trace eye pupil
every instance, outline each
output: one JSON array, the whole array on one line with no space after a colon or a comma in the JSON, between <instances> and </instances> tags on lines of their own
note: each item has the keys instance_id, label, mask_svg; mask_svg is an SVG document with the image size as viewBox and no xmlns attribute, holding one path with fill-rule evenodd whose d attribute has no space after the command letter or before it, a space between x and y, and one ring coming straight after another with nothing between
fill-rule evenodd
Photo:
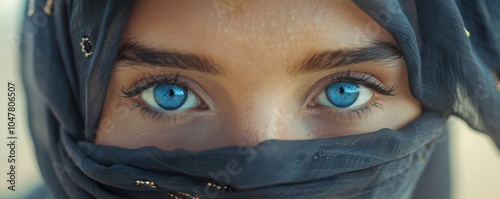
<instances>
[{"instance_id":1,"label":"eye pupil","mask_svg":"<svg viewBox=\"0 0 500 199\"><path fill-rule=\"evenodd\" d=\"M326 95L329 101L335 106L340 108L344 108L349 106L353 104L357 99L360 93L359 88L356 84L348 82L336 82L326 88Z\"/></svg>"},{"instance_id":2,"label":"eye pupil","mask_svg":"<svg viewBox=\"0 0 500 199\"><path fill-rule=\"evenodd\" d=\"M183 87L179 85L175 84L160 84L155 86L153 90L154 98L157 104L161 107L167 110L175 110L182 106L186 100L187 98L187 90Z\"/></svg>"}]
</instances>

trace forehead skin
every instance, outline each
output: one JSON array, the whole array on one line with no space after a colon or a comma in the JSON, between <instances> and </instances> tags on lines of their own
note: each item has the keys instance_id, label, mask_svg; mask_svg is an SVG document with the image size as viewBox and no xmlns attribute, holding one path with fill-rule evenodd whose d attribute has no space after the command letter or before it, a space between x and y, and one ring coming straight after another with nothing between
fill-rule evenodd
<instances>
[{"instance_id":1,"label":"forehead skin","mask_svg":"<svg viewBox=\"0 0 500 199\"><path fill-rule=\"evenodd\" d=\"M322 48L329 49L335 49L366 45L367 40L381 37L383 30L367 15L349 0L319 0L313 1L291 0L256 0L244 1L240 0L184 1L144 0L137 2L132 13L124 35L124 39L135 39L144 44L162 49L175 49L179 51L185 51L217 58L221 55L232 57L231 61L238 63L242 68L247 66L258 67L264 64L257 65L259 61L270 60L282 64L294 61L286 59L300 48L301 52L308 49L312 52ZM248 56L237 56L243 52ZM237 47L237 52L233 49Z\"/></svg>"}]
</instances>

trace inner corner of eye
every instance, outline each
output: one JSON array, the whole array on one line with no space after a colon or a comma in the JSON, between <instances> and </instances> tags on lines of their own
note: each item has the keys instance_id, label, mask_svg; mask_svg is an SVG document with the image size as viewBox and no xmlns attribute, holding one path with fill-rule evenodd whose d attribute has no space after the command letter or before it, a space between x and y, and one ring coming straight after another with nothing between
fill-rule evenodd
<instances>
[{"instance_id":1,"label":"inner corner of eye","mask_svg":"<svg viewBox=\"0 0 500 199\"><path fill-rule=\"evenodd\" d=\"M143 91L140 95L141 99L147 104L157 109L162 109L156 102L156 100L154 96L154 90L155 86L153 86Z\"/></svg>"}]
</instances>

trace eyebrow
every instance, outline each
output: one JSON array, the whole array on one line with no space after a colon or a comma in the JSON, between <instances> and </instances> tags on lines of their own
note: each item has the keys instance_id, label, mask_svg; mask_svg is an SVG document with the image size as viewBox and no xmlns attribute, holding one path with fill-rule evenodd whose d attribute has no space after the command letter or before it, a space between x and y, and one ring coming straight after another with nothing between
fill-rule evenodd
<instances>
[{"instance_id":1,"label":"eyebrow","mask_svg":"<svg viewBox=\"0 0 500 199\"><path fill-rule=\"evenodd\" d=\"M379 40L372 42L370 46L354 49L342 50L328 50L317 52L312 55L290 71L291 74L306 73L332 69L338 67L356 64L371 61L394 61L403 58L403 54L399 47L395 42L391 42Z\"/></svg>"},{"instance_id":2,"label":"eyebrow","mask_svg":"<svg viewBox=\"0 0 500 199\"><path fill-rule=\"evenodd\" d=\"M119 67L142 66L146 66L169 67L181 69L198 71L207 74L220 76L224 74L213 60L203 56L187 53L182 53L174 51L166 51L158 50L131 42L126 42L120 46L116 60Z\"/></svg>"},{"instance_id":3,"label":"eyebrow","mask_svg":"<svg viewBox=\"0 0 500 199\"><path fill-rule=\"evenodd\" d=\"M180 69L191 70L201 72L209 75L224 76L225 74L221 67L211 59L201 55L171 51L158 50L131 42L126 42L120 46L116 60L118 67L147 66L168 67ZM394 42L382 41L376 41L365 47L353 49L327 50L312 53L314 54L297 65L290 68L289 74L302 74L326 70L349 65L371 61L388 61L403 58L403 55L398 45Z\"/></svg>"}]
</instances>

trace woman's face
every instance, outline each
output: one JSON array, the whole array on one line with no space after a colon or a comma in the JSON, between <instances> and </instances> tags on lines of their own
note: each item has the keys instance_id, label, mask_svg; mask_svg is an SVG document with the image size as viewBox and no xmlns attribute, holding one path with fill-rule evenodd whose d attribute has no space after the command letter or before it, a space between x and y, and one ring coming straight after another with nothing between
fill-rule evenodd
<instances>
[{"instance_id":1,"label":"woman's face","mask_svg":"<svg viewBox=\"0 0 500 199\"><path fill-rule=\"evenodd\" d=\"M333 137L366 133L384 128L399 129L421 114L421 105L410 93L405 62L392 36L349 0L320 0L312 1L290 0L230 0L194 1L139 0L134 6L124 33L120 50L107 92L106 100L95 143L130 148L145 146L156 146L163 149L183 148L193 150L199 150L231 145L242 146L253 146L263 141L272 139L291 140Z\"/></svg>"}]
</instances>

